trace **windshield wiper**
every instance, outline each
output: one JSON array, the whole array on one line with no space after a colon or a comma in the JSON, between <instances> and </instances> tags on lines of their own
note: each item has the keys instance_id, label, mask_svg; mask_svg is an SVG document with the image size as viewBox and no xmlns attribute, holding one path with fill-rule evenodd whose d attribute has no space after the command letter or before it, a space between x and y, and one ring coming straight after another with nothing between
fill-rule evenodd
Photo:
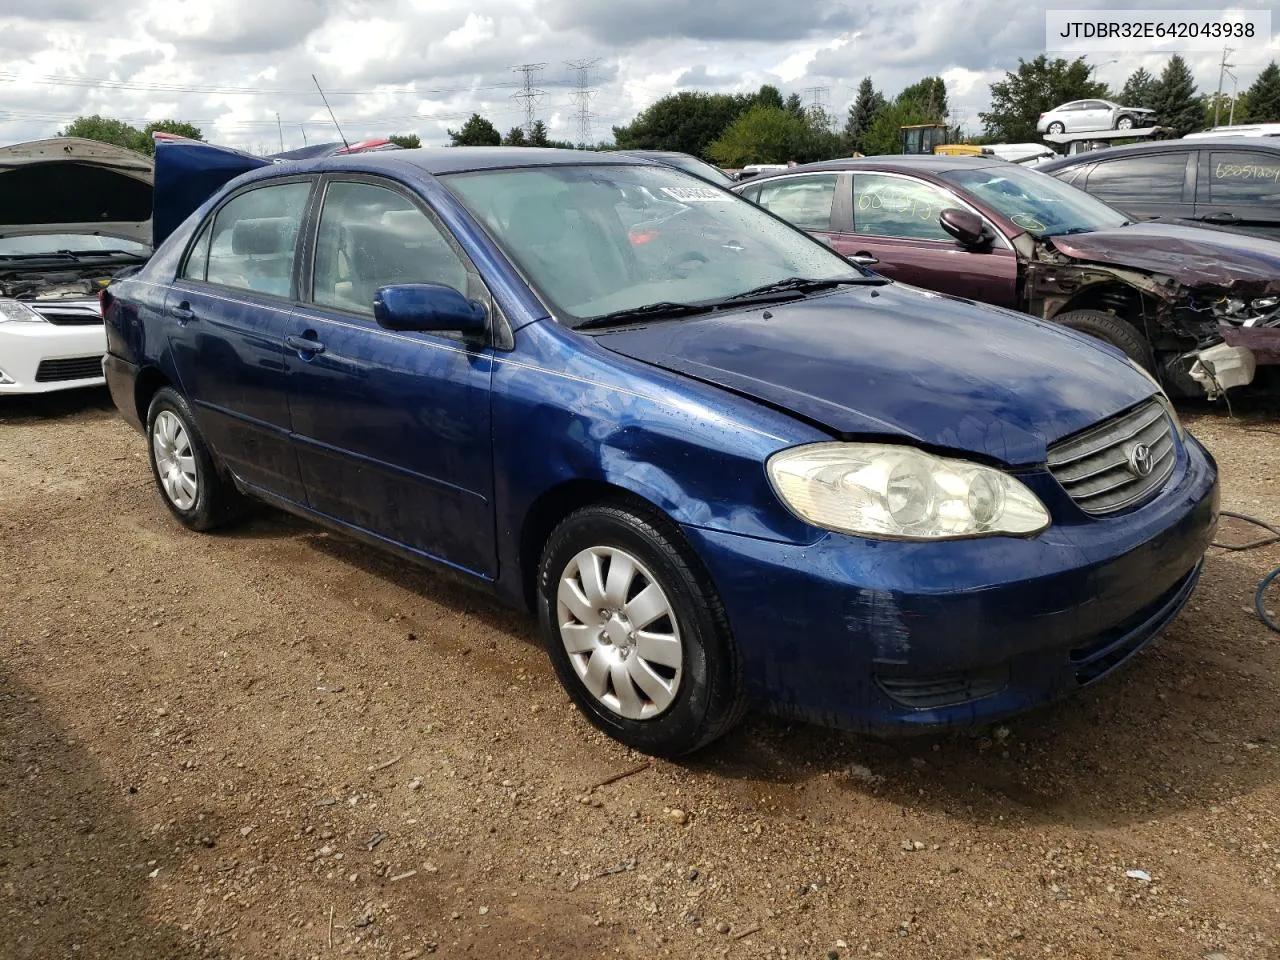
<instances>
[{"instance_id":1,"label":"windshield wiper","mask_svg":"<svg viewBox=\"0 0 1280 960\"><path fill-rule=\"evenodd\" d=\"M739 303L747 301L785 299L798 299L808 294L843 285L885 282L880 278L864 277L840 279L816 279L797 277L790 277L754 288L722 299L718 303Z\"/></svg>"},{"instance_id":2,"label":"windshield wiper","mask_svg":"<svg viewBox=\"0 0 1280 960\"><path fill-rule=\"evenodd\" d=\"M710 312L714 306L708 305L660 301L632 308L621 310L587 319L577 324L575 328L579 330L620 325L654 319L674 318Z\"/></svg>"}]
</instances>

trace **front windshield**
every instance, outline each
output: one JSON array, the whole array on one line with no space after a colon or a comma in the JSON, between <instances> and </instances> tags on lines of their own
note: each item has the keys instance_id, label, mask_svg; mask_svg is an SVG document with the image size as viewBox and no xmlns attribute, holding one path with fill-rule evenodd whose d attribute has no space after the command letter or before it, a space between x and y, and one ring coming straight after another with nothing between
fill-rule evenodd
<instances>
[{"instance_id":1,"label":"front windshield","mask_svg":"<svg viewBox=\"0 0 1280 960\"><path fill-rule=\"evenodd\" d=\"M871 277L826 247L746 201L678 170L654 165L585 165L488 170L440 177L479 222L483 224L563 321L572 324L658 303L713 304L772 283L793 279L839 282L861 281Z\"/></svg>"},{"instance_id":2,"label":"front windshield","mask_svg":"<svg viewBox=\"0 0 1280 960\"><path fill-rule=\"evenodd\" d=\"M151 249L143 244L127 239L90 234L48 234L0 238L0 256L35 256L62 253L91 253L107 251L115 251L146 257Z\"/></svg>"},{"instance_id":3,"label":"front windshield","mask_svg":"<svg viewBox=\"0 0 1280 960\"><path fill-rule=\"evenodd\" d=\"M1002 165L970 169L958 169L942 174L944 179L968 192L981 204L1000 213L1035 237L1042 238L1114 228L1127 223L1125 216L1088 194L1044 173L1021 166Z\"/></svg>"}]
</instances>

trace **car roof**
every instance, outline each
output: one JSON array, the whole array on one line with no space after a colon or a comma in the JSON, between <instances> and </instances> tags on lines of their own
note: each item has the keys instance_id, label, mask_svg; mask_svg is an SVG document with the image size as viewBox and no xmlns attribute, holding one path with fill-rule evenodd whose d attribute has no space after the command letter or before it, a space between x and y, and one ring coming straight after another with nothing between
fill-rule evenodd
<instances>
[{"instance_id":1,"label":"car roof","mask_svg":"<svg viewBox=\"0 0 1280 960\"><path fill-rule=\"evenodd\" d=\"M388 151L377 151L330 157L279 166L277 172L298 172L328 169L367 170L371 172L388 172L410 166L432 175L439 175L484 170L546 166L569 166L619 164L638 165L648 163L642 159L621 154L554 148L516 147L426 147Z\"/></svg>"},{"instance_id":2,"label":"car roof","mask_svg":"<svg viewBox=\"0 0 1280 960\"><path fill-rule=\"evenodd\" d=\"M1280 154L1280 147L1275 138L1265 137L1220 136L1216 137L1196 137L1189 145L1183 139L1156 141L1112 147L1103 150L1089 151L1046 162L1036 168L1046 173L1102 159L1112 159L1129 156L1218 147L1238 150L1242 148L1262 150Z\"/></svg>"},{"instance_id":3,"label":"car roof","mask_svg":"<svg viewBox=\"0 0 1280 960\"><path fill-rule=\"evenodd\" d=\"M938 155L886 155L861 158L845 158L800 165L779 173L774 176L787 176L799 173L829 171L880 170L938 174L959 169L974 169L995 166L1008 166L1008 162L997 157L977 157ZM752 177L751 183L759 183L771 176Z\"/></svg>"}]
</instances>

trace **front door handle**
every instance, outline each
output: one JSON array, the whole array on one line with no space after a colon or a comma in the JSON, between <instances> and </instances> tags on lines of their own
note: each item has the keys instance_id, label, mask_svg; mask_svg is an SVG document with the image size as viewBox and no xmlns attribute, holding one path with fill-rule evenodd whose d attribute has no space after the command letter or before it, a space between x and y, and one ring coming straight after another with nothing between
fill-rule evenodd
<instances>
[{"instance_id":1,"label":"front door handle","mask_svg":"<svg viewBox=\"0 0 1280 960\"><path fill-rule=\"evenodd\" d=\"M860 251L847 257L854 265L864 266L871 266L879 263L878 258L865 251Z\"/></svg>"},{"instance_id":2,"label":"front door handle","mask_svg":"<svg viewBox=\"0 0 1280 960\"><path fill-rule=\"evenodd\" d=\"M183 302L169 308L170 314L179 320L182 325L194 319L194 313L190 307L188 301L181 301Z\"/></svg>"},{"instance_id":3,"label":"front door handle","mask_svg":"<svg viewBox=\"0 0 1280 960\"><path fill-rule=\"evenodd\" d=\"M302 353L316 355L324 352L325 348L324 344L312 337L300 336L291 336L285 337L285 344L292 349Z\"/></svg>"}]
</instances>

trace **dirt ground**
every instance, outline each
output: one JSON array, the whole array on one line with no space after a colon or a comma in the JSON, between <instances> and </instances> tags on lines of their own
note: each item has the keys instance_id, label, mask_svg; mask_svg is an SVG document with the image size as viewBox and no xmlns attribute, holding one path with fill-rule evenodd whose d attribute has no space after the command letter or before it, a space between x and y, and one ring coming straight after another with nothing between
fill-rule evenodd
<instances>
[{"instance_id":1,"label":"dirt ground","mask_svg":"<svg viewBox=\"0 0 1280 960\"><path fill-rule=\"evenodd\" d=\"M170 519L150 481L142 438L116 417L104 392L0 404L0 958L438 956L520 957L1249 958L1280 957L1280 641L1250 611L1256 581L1280 561L1280 547L1235 554L1213 550L1197 594L1177 622L1125 671L1071 701L992 731L905 743L881 743L754 715L733 735L685 763L660 763L592 791L591 786L644 761L591 729L569 706L539 645L531 617L270 510L226 534L189 534ZM1280 426L1274 410L1204 410L1185 417L1220 460L1225 507L1280 521ZM1223 528L1221 538L1251 539L1253 531Z\"/></svg>"}]
</instances>

